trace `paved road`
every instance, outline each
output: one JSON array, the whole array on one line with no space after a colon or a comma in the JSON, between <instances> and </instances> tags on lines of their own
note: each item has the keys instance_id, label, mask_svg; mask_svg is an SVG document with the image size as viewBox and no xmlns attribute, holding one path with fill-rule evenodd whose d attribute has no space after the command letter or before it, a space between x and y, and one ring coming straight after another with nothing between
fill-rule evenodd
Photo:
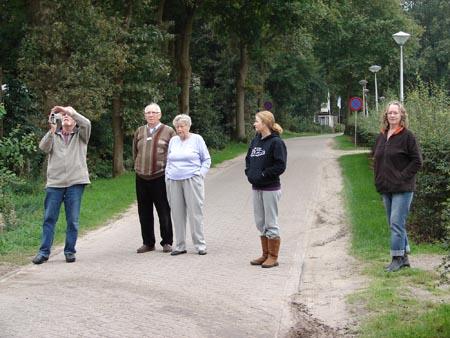
<instances>
[{"instance_id":1,"label":"paved road","mask_svg":"<svg viewBox=\"0 0 450 338\"><path fill-rule=\"evenodd\" d=\"M159 251L137 255L135 251L141 243L136 207L134 206L120 218L80 239L78 243L77 263L66 264L60 248L46 263L39 266L29 265L14 274L0 280L0 337L283 337L293 324L290 302L291 296L297 292L308 233L312 223L316 196L321 180L324 159L330 156L331 135L288 140L288 169L282 178L283 195L280 204L280 219L282 239L279 267L270 269L251 266L248 261L260 253L259 238L253 223L251 189L243 174L243 157L239 158L209 172L206 182L206 236L209 254L202 256L195 254L189 239L188 255L170 256Z\"/></svg>"}]
</instances>

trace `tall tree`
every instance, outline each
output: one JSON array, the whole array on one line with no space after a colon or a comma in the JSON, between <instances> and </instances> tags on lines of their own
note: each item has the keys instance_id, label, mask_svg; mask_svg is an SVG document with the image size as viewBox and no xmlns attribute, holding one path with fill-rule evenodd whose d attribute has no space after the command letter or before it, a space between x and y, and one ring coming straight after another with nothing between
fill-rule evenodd
<instances>
[{"instance_id":1,"label":"tall tree","mask_svg":"<svg viewBox=\"0 0 450 338\"><path fill-rule=\"evenodd\" d=\"M251 62L258 62L258 56L265 55L259 51L269 49L276 39L277 35L281 34L297 24L301 21L301 10L310 5L311 1L254 1L232 0L234 1L220 2L211 1L207 3L211 9L211 13L215 13L216 30L224 34L228 37L230 44L236 48L239 61L235 79L236 95L236 138L243 141L246 137L245 132L245 96L247 84L247 78Z\"/></svg>"},{"instance_id":2,"label":"tall tree","mask_svg":"<svg viewBox=\"0 0 450 338\"><path fill-rule=\"evenodd\" d=\"M420 41L421 46L418 52L420 75L427 82L441 83L449 89L450 83L450 2L445 0L416 0L412 1L406 1L405 6L407 13L411 15L425 30Z\"/></svg>"},{"instance_id":3,"label":"tall tree","mask_svg":"<svg viewBox=\"0 0 450 338\"><path fill-rule=\"evenodd\" d=\"M27 19L27 4L25 0L20 1L2 1L0 4L0 44L3 48L0 48L0 86L2 86L8 82L12 78L17 77L17 63L19 46L25 32L25 27ZM4 134L4 113L0 118L0 139ZM0 104L4 104L2 87L0 90Z\"/></svg>"},{"instance_id":4,"label":"tall tree","mask_svg":"<svg viewBox=\"0 0 450 338\"><path fill-rule=\"evenodd\" d=\"M175 72L177 85L179 93L178 96L178 113L190 114L190 94L192 75L192 69L190 57L190 50L195 17L198 10L202 3L202 0L169 0L160 2L158 10L159 17L161 6L164 5L164 13L162 17L165 22L173 22L174 24L169 28L169 32L173 34L175 38L172 44L172 48L169 53L173 59L173 67Z\"/></svg>"},{"instance_id":5,"label":"tall tree","mask_svg":"<svg viewBox=\"0 0 450 338\"><path fill-rule=\"evenodd\" d=\"M378 75L380 93L386 92L389 87L398 88L398 76L399 50L391 35L401 30L411 32L412 36L405 51L405 62L411 66L405 68L406 72L413 72L411 65L412 61L409 56L413 55L418 46L417 41L422 31L405 13L397 0L376 1L367 2L360 0L342 0L338 2L329 2L322 9L314 21L315 43L315 54L320 61L324 68L324 76L331 93L340 93L344 97L349 97L361 91L358 81L365 78L369 79L373 76L368 69L372 64L379 64L382 68ZM371 90L371 80L368 85Z\"/></svg>"},{"instance_id":6,"label":"tall tree","mask_svg":"<svg viewBox=\"0 0 450 338\"><path fill-rule=\"evenodd\" d=\"M39 19L32 23L22 44L19 63L20 74L27 86L36 94L37 104L44 117L48 114L49 109L55 104L73 105L91 119L96 119L104 111L111 94L111 89L106 66L113 62L117 58L116 49L110 39L115 27L93 7L88 0L82 0L75 2L64 0L57 3L52 1L42 1L37 14Z\"/></svg>"}]
</instances>

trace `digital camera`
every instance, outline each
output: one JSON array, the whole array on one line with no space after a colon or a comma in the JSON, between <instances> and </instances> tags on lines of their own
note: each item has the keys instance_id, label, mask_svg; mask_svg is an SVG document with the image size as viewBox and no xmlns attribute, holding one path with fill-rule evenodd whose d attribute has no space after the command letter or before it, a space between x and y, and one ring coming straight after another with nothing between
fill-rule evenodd
<instances>
[{"instance_id":1,"label":"digital camera","mask_svg":"<svg viewBox=\"0 0 450 338\"><path fill-rule=\"evenodd\" d=\"M50 115L49 123L54 124L61 125L62 123L62 115L59 113L52 112Z\"/></svg>"}]
</instances>

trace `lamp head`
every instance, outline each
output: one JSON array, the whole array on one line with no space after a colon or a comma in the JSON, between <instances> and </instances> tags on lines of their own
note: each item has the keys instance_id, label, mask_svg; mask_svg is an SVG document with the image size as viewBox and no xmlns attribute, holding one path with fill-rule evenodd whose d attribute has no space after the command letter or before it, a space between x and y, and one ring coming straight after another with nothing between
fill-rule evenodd
<instances>
[{"instance_id":1,"label":"lamp head","mask_svg":"<svg viewBox=\"0 0 450 338\"><path fill-rule=\"evenodd\" d=\"M359 83L361 86L366 86L368 82L366 81L368 80L362 79L364 80L360 80Z\"/></svg>"},{"instance_id":2,"label":"lamp head","mask_svg":"<svg viewBox=\"0 0 450 338\"><path fill-rule=\"evenodd\" d=\"M373 65L369 67L369 71L370 71L374 73L378 72L381 68L382 67L377 65Z\"/></svg>"},{"instance_id":3,"label":"lamp head","mask_svg":"<svg viewBox=\"0 0 450 338\"><path fill-rule=\"evenodd\" d=\"M392 35L392 36L398 45L403 46L409 38L410 36L410 34L401 31Z\"/></svg>"}]
</instances>

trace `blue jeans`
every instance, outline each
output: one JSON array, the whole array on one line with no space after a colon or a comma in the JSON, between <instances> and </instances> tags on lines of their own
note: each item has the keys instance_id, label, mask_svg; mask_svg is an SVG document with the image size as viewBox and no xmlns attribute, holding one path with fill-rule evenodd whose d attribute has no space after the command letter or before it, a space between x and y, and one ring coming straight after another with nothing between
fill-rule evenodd
<instances>
[{"instance_id":1,"label":"blue jeans","mask_svg":"<svg viewBox=\"0 0 450 338\"><path fill-rule=\"evenodd\" d=\"M44 205L45 210L41 246L38 253L46 257L50 256L51 247L53 242L55 226L59 216L61 204L64 202L67 226L66 231L66 238L64 250L64 254L72 253L76 253L75 247L77 239L79 224L79 217L81 204L81 200L85 185L81 184L63 188L54 188L50 187L46 188L46 195Z\"/></svg>"},{"instance_id":2,"label":"blue jeans","mask_svg":"<svg viewBox=\"0 0 450 338\"><path fill-rule=\"evenodd\" d=\"M413 192L404 192L402 193L386 193L382 195L387 215L387 219L391 232L391 256L402 256L406 253L410 253L410 249L406 229L406 222L413 197Z\"/></svg>"}]
</instances>

